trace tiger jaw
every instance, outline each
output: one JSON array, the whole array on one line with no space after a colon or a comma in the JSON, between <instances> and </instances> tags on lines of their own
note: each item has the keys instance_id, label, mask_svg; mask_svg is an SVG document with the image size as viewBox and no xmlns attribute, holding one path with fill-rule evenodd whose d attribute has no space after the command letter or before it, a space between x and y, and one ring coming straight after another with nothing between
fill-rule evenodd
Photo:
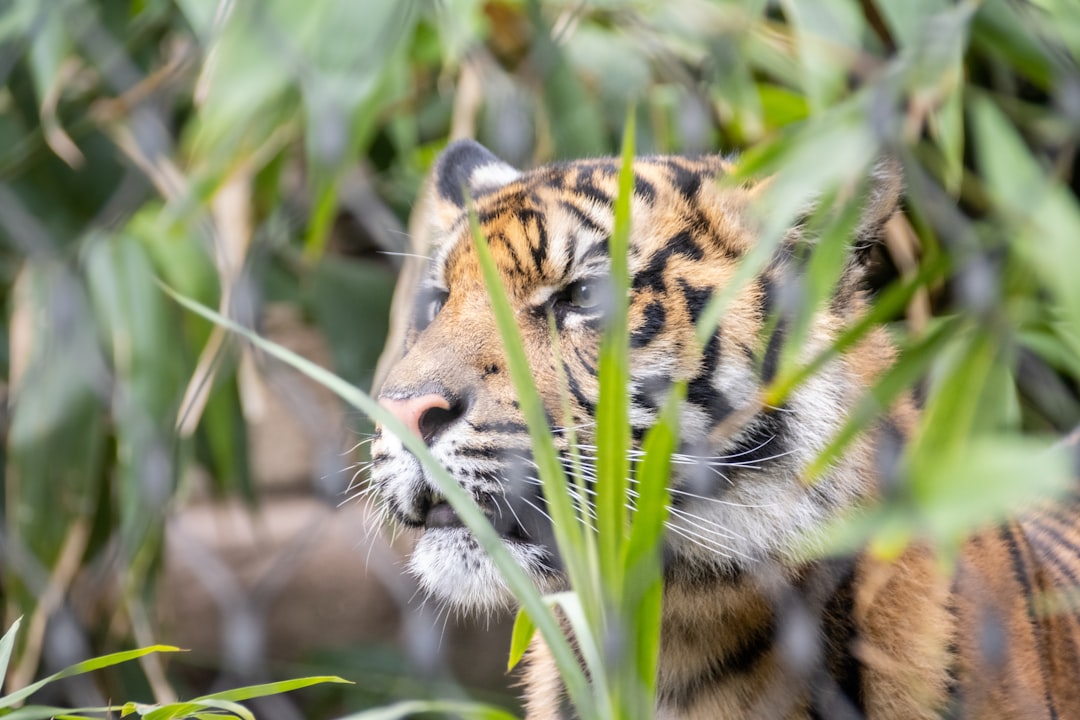
<instances>
[{"instance_id":1,"label":"tiger jaw","mask_svg":"<svg viewBox=\"0 0 1080 720\"><path fill-rule=\"evenodd\" d=\"M378 435L373 449L377 460L372 478L388 514L402 525L422 529L408 566L424 592L464 614L505 609L514 605L514 598L490 558L441 493L434 479L391 433L383 432ZM433 444L430 450L462 488L466 490L502 539L505 548L540 590L547 592L564 588L550 528L543 516L543 501L538 484L523 477L524 460L517 458L482 458L467 433L457 431Z\"/></svg>"}]
</instances>

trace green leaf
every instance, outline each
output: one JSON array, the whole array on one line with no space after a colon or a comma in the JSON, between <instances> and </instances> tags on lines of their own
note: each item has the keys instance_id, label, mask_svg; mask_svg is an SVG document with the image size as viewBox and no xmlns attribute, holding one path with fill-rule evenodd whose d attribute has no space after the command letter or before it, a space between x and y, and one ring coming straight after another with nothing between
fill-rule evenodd
<instances>
[{"instance_id":1,"label":"green leaf","mask_svg":"<svg viewBox=\"0 0 1080 720\"><path fill-rule=\"evenodd\" d=\"M320 684L332 683L345 684L353 684L353 682L337 676L312 676L244 687L227 690L198 697L190 702L201 703L209 701L223 701L234 702L283 693Z\"/></svg>"},{"instance_id":2,"label":"green leaf","mask_svg":"<svg viewBox=\"0 0 1080 720\"><path fill-rule=\"evenodd\" d=\"M47 706L26 706L5 714L0 713L4 720L47 720L65 718L79 718L86 717L75 713L89 713L104 714L117 711L116 707L83 708L75 709L69 709ZM97 718L89 718L86 720L100 720Z\"/></svg>"},{"instance_id":3,"label":"green leaf","mask_svg":"<svg viewBox=\"0 0 1080 720\"><path fill-rule=\"evenodd\" d=\"M624 561L623 580L625 584L623 605L630 628L627 637L633 648L636 676L631 687L629 714L651 718L655 702L655 688L659 654L663 591L663 571L662 552L664 531L669 514L670 500L668 485L671 474L671 457L679 443L679 412L686 395L686 385L684 381L674 386L656 423L646 434L642 443L643 457L635 475L636 489L633 518Z\"/></svg>"},{"instance_id":4,"label":"green leaf","mask_svg":"<svg viewBox=\"0 0 1080 720\"><path fill-rule=\"evenodd\" d=\"M820 112L839 98L845 89L853 55L861 48L865 22L859 4L850 0L783 0L781 4L794 30L796 45L803 69L803 87L812 108Z\"/></svg>"},{"instance_id":5,"label":"green leaf","mask_svg":"<svg viewBox=\"0 0 1080 720\"><path fill-rule=\"evenodd\" d=\"M1012 248L1024 258L1061 303L1064 312L1074 327L1080 327L1080 282L1076 281L1076 268L1080 266L1080 210L1075 196L1059 182L1051 179L1025 145L1019 134L992 100L984 96L977 96L972 99L972 122L976 139L976 159L986 181L986 186L1013 238Z\"/></svg>"},{"instance_id":6,"label":"green leaf","mask_svg":"<svg viewBox=\"0 0 1080 720\"><path fill-rule=\"evenodd\" d=\"M919 504L921 520L934 538L954 545L973 530L1016 516L1019 510L1032 507L1038 501L1060 496L1070 491L1072 483L1071 464L1066 449L1051 439L1030 438L1013 435L989 435L975 440L962 452L933 463L924 463L912 480L914 495Z\"/></svg>"},{"instance_id":7,"label":"green leaf","mask_svg":"<svg viewBox=\"0 0 1080 720\"><path fill-rule=\"evenodd\" d=\"M512 633L507 667L507 671L513 670L523 657L529 646L536 632L536 626L525 612L519 610L516 615Z\"/></svg>"},{"instance_id":8,"label":"green leaf","mask_svg":"<svg viewBox=\"0 0 1080 720\"><path fill-rule=\"evenodd\" d=\"M225 700L205 699L174 703L158 706L149 712L141 713L145 720L173 720L179 718L197 717L205 709L216 710L222 710L243 720L255 720L254 714L247 708L235 702ZM220 713L216 716L221 717Z\"/></svg>"},{"instance_id":9,"label":"green leaf","mask_svg":"<svg viewBox=\"0 0 1080 720\"><path fill-rule=\"evenodd\" d=\"M181 652L180 648L162 645L155 645L134 650L115 653L95 658L75 664L10 694L0 698L0 709L12 707L28 697L46 685L61 679L85 673L126 662L152 653Z\"/></svg>"},{"instance_id":10,"label":"green leaf","mask_svg":"<svg viewBox=\"0 0 1080 720\"><path fill-rule=\"evenodd\" d=\"M0 638L0 679L6 678L8 667L16 638L23 618L20 615L12 624L2 638Z\"/></svg>"}]
</instances>

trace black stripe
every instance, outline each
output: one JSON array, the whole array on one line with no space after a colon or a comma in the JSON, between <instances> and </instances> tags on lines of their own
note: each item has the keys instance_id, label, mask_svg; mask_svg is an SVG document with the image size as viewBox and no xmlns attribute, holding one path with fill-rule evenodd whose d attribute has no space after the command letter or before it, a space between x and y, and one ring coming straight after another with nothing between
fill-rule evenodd
<instances>
[{"instance_id":1,"label":"black stripe","mask_svg":"<svg viewBox=\"0 0 1080 720\"><path fill-rule=\"evenodd\" d=\"M585 355L579 346L575 346L574 351L576 357L588 374L595 376L597 373L596 363L597 361L595 357L593 358L586 357Z\"/></svg>"},{"instance_id":2,"label":"black stripe","mask_svg":"<svg viewBox=\"0 0 1080 720\"><path fill-rule=\"evenodd\" d=\"M767 654L774 644L776 632L775 618L770 617L768 621L748 631L742 638L743 642L736 648L705 659L705 668L695 676L684 682L678 687L658 693L658 702L665 704L672 704L681 712L689 711L701 693L717 687L725 680L737 675L745 675L753 671L758 662Z\"/></svg>"},{"instance_id":3,"label":"black stripe","mask_svg":"<svg viewBox=\"0 0 1080 720\"><path fill-rule=\"evenodd\" d=\"M548 237L544 215L535 209L528 208L519 211L517 216L523 227L527 230L530 222L534 222L536 226L536 236L535 243L529 242L532 259L537 273L542 275L544 262L546 261L548 249Z\"/></svg>"},{"instance_id":4,"label":"black stripe","mask_svg":"<svg viewBox=\"0 0 1080 720\"><path fill-rule=\"evenodd\" d=\"M666 312L662 303L655 300L646 305L643 311L644 318L641 326L632 332L630 336L630 348L641 348L648 344L664 329L666 318Z\"/></svg>"},{"instance_id":5,"label":"black stripe","mask_svg":"<svg viewBox=\"0 0 1080 720\"><path fill-rule=\"evenodd\" d=\"M654 202L656 197L656 189L650 182L639 176L635 175L634 180L634 187L633 192L651 206Z\"/></svg>"},{"instance_id":6,"label":"black stripe","mask_svg":"<svg viewBox=\"0 0 1080 720\"><path fill-rule=\"evenodd\" d=\"M1063 535L1061 534L1060 530L1071 529L1071 526L1065 523L1058 527L1055 521L1059 522L1063 520L1055 515L1041 515L1025 519L1024 522L1032 524L1035 529L1044 531L1052 537L1057 544L1068 549L1073 556L1080 558L1080 547Z\"/></svg>"},{"instance_id":7,"label":"black stripe","mask_svg":"<svg viewBox=\"0 0 1080 720\"><path fill-rule=\"evenodd\" d=\"M678 282L686 304L687 310L691 317L691 321L696 325L701 314L707 305L712 294L711 288L698 288L693 286L684 279L680 278Z\"/></svg>"},{"instance_id":8,"label":"black stripe","mask_svg":"<svg viewBox=\"0 0 1080 720\"><path fill-rule=\"evenodd\" d=\"M572 190L575 194L581 195L596 204L611 207L613 199L608 193L594 183L592 173L583 173L577 180Z\"/></svg>"},{"instance_id":9,"label":"black stripe","mask_svg":"<svg viewBox=\"0 0 1080 720\"><path fill-rule=\"evenodd\" d=\"M585 229L598 235L607 236L607 230L598 225L592 218L579 207L567 200L561 200L559 204L564 209L571 214L578 223Z\"/></svg>"},{"instance_id":10,"label":"black stripe","mask_svg":"<svg viewBox=\"0 0 1080 720\"><path fill-rule=\"evenodd\" d=\"M524 433L528 432L528 426L522 423L507 421L495 421L497 422L479 423L469 423L470 427L476 432L481 433L491 432L506 433Z\"/></svg>"},{"instance_id":11,"label":"black stripe","mask_svg":"<svg viewBox=\"0 0 1080 720\"><path fill-rule=\"evenodd\" d=\"M1041 629L1038 622L1034 606L1034 588L1031 581L1031 575L1028 569L1018 540L1013 531L1012 524L1000 527L999 532L1000 539L1004 542L1012 561L1014 578L1021 585L1024 595L1030 629L1040 658L1045 654L1043 646ZM1058 716L1057 712L1044 679L1044 704L1052 720L1056 720Z\"/></svg>"},{"instance_id":12,"label":"black stripe","mask_svg":"<svg viewBox=\"0 0 1080 720\"><path fill-rule=\"evenodd\" d=\"M714 374L719 362L720 350L719 332L712 335L703 353L701 368L696 376L688 383L687 392L687 401L701 407L708 415L711 423L716 424L732 413L733 408L726 396L714 387L713 380Z\"/></svg>"},{"instance_id":13,"label":"black stripe","mask_svg":"<svg viewBox=\"0 0 1080 720\"><path fill-rule=\"evenodd\" d=\"M567 377L569 389L575 400L590 417L595 417L595 405L584 393L578 381L565 360L562 361L564 371Z\"/></svg>"},{"instance_id":14,"label":"black stripe","mask_svg":"<svg viewBox=\"0 0 1080 720\"><path fill-rule=\"evenodd\" d=\"M527 275L518 254L510 240L505 234L500 232L492 234L489 238L489 246L497 242L504 246L512 261L514 266L514 273L521 275Z\"/></svg>"},{"instance_id":15,"label":"black stripe","mask_svg":"<svg viewBox=\"0 0 1080 720\"><path fill-rule=\"evenodd\" d=\"M496 458L499 454L499 450L491 447L475 446L465 446L459 448L455 451L455 455L462 457L475 457L489 459Z\"/></svg>"},{"instance_id":16,"label":"black stripe","mask_svg":"<svg viewBox=\"0 0 1080 720\"><path fill-rule=\"evenodd\" d=\"M667 159L665 165L671 174L671 180L672 184L680 193L683 197L689 201L693 201L699 190L703 180L702 173L693 171L685 167L678 162L672 159Z\"/></svg>"}]
</instances>

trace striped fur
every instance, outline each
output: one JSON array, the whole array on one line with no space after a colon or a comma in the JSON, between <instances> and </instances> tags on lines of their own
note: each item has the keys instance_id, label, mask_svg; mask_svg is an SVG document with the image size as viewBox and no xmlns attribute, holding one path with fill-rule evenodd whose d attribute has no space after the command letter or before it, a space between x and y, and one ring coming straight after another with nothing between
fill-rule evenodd
<instances>
[{"instance_id":1,"label":"striped fur","mask_svg":"<svg viewBox=\"0 0 1080 720\"><path fill-rule=\"evenodd\" d=\"M944 577L932 549L915 544L891 564L867 556L807 562L804 547L827 522L882 495L881 461L913 432L918 413L911 399L902 399L811 487L799 482L800 470L826 446L860 395L891 362L895 354L883 330L875 331L796 390L783 408L756 408L757 389L774 374L787 329L775 316L796 273L794 229L761 276L741 290L703 350L693 342L693 326L713 293L729 284L741 259L752 249L756 230L749 209L761 187L727 187L713 181L728 169L722 158L649 157L636 160L630 267L631 423L636 439L650 426L672 380L688 381L665 549L665 587L657 713L660 718L1080 718L1080 630L1072 598L1080 572L1080 528L1072 505L1038 512L969 540L954 578ZM468 231L465 196L472 198L519 322L523 340L564 461L570 463L567 425L587 447L598 397L596 370L618 163L612 159L582 160L519 173L471 141L448 147L432 176L433 261L419 291L404 355L385 379L381 401L423 436L434 454L488 514L515 557L544 591L565 587L529 447ZM458 610L482 610L508 606L512 599L490 562L447 506L418 463L392 434L379 432L374 443L372 481L388 515L406 526L424 528L409 566L427 591ZM813 357L866 309L860 286L864 250L855 250L832 303L816 316L801 356ZM542 643L532 647L525 691L530 719L563 717L567 707L557 675ZM854 242L859 249L873 244L898 201L900 179L888 164L878 166ZM560 375L568 386L570 417L563 417ZM555 356L549 318L555 318L561 353Z\"/></svg>"}]
</instances>

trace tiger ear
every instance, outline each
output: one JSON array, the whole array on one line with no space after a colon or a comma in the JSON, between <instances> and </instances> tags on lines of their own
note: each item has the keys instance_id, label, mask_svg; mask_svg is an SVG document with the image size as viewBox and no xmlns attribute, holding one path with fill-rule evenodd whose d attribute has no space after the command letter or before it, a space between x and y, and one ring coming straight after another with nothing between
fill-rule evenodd
<instances>
[{"instance_id":1,"label":"tiger ear","mask_svg":"<svg viewBox=\"0 0 1080 720\"><path fill-rule=\"evenodd\" d=\"M480 144L472 140L459 140L450 144L437 158L432 175L434 188L437 199L437 213L441 216L449 214L455 217L466 207L466 196L474 197L483 192L497 188L510 182L520 175L519 171L498 158Z\"/></svg>"}]
</instances>

